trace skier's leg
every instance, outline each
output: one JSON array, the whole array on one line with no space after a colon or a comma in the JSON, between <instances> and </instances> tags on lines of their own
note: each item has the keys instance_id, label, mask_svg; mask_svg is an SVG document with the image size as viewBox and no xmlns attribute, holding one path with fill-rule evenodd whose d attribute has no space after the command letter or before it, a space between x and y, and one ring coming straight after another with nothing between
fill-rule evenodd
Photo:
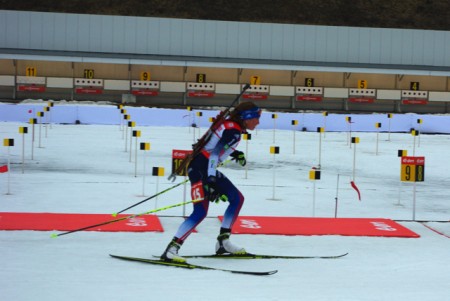
<instances>
[{"instance_id":1,"label":"skier's leg","mask_svg":"<svg viewBox=\"0 0 450 301\"><path fill-rule=\"evenodd\" d=\"M241 192L237 189L231 181L222 174L218 178L218 186L221 192L227 196L229 204L225 212L220 231L216 245L216 254L233 253L235 254L240 253L246 253L245 249L234 244L230 240L231 231L232 227L236 220L239 215L241 209L244 202L244 197Z\"/></svg>"}]
</instances>

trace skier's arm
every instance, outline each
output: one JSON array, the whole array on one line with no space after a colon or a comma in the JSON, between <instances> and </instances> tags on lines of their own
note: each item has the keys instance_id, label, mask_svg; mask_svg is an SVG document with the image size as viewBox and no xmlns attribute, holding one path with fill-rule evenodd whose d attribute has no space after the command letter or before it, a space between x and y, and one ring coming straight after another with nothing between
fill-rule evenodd
<instances>
[{"instance_id":1,"label":"skier's arm","mask_svg":"<svg viewBox=\"0 0 450 301\"><path fill-rule=\"evenodd\" d=\"M233 146L235 146L240 140L240 132L234 128L229 130L225 130L221 138L213 149L210 154L208 165L208 176L216 176L216 169L219 163L230 154L234 150Z\"/></svg>"}]
</instances>

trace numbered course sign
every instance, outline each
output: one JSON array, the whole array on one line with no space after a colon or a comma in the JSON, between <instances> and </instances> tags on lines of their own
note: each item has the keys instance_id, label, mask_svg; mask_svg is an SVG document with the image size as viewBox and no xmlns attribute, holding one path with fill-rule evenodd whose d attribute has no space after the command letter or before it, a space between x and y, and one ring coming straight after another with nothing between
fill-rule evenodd
<instances>
[{"instance_id":1,"label":"numbered course sign","mask_svg":"<svg viewBox=\"0 0 450 301\"><path fill-rule=\"evenodd\" d=\"M140 80L143 81L150 81L151 77L150 72L148 71L142 71L140 74Z\"/></svg>"},{"instance_id":2,"label":"numbered course sign","mask_svg":"<svg viewBox=\"0 0 450 301\"><path fill-rule=\"evenodd\" d=\"M94 70L92 69L84 69L83 76L83 78L88 79L93 79L94 77Z\"/></svg>"},{"instance_id":3,"label":"numbered course sign","mask_svg":"<svg viewBox=\"0 0 450 301\"><path fill-rule=\"evenodd\" d=\"M29 77L36 77L37 75L37 69L34 67L26 67L26 76Z\"/></svg>"},{"instance_id":4,"label":"numbered course sign","mask_svg":"<svg viewBox=\"0 0 450 301\"><path fill-rule=\"evenodd\" d=\"M184 159L191 153L192 153L192 150L173 150L172 153L172 174L175 173L175 172L181 164ZM176 174L182 176L187 176L187 168L185 170L179 171L181 172Z\"/></svg>"},{"instance_id":5,"label":"numbered course sign","mask_svg":"<svg viewBox=\"0 0 450 301\"><path fill-rule=\"evenodd\" d=\"M418 91L420 87L420 83L418 82L410 82L410 90L414 91Z\"/></svg>"},{"instance_id":6,"label":"numbered course sign","mask_svg":"<svg viewBox=\"0 0 450 301\"><path fill-rule=\"evenodd\" d=\"M199 83L206 83L206 74L196 74L196 82Z\"/></svg>"},{"instance_id":7,"label":"numbered course sign","mask_svg":"<svg viewBox=\"0 0 450 301\"><path fill-rule=\"evenodd\" d=\"M367 89L368 85L368 84L367 80L358 80L358 88L361 89Z\"/></svg>"},{"instance_id":8,"label":"numbered course sign","mask_svg":"<svg viewBox=\"0 0 450 301\"><path fill-rule=\"evenodd\" d=\"M305 78L305 84L304 82L305 87L314 87L314 78Z\"/></svg>"},{"instance_id":9,"label":"numbered course sign","mask_svg":"<svg viewBox=\"0 0 450 301\"><path fill-rule=\"evenodd\" d=\"M251 76L250 79L250 84L253 85L261 85L261 77L259 76Z\"/></svg>"},{"instance_id":10,"label":"numbered course sign","mask_svg":"<svg viewBox=\"0 0 450 301\"><path fill-rule=\"evenodd\" d=\"M424 181L425 165L425 157L418 157L406 156L401 158L401 181L412 182L420 182Z\"/></svg>"}]
</instances>

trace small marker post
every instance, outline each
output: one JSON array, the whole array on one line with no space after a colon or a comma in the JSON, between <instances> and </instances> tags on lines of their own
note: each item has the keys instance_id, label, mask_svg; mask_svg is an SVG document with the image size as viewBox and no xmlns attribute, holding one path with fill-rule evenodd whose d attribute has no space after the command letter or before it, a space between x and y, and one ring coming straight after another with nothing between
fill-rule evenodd
<instances>
[{"instance_id":1,"label":"small marker post","mask_svg":"<svg viewBox=\"0 0 450 301\"><path fill-rule=\"evenodd\" d=\"M44 124L45 130L45 138L48 138L48 130L50 123L50 118L51 108L49 106L45 106L47 107L44 107L44 111L47 112L46 115L46 123Z\"/></svg>"},{"instance_id":2,"label":"small marker post","mask_svg":"<svg viewBox=\"0 0 450 301\"><path fill-rule=\"evenodd\" d=\"M335 200L335 218L337 218L338 206L338 199L339 185L339 181L340 175L338 172L337 177L336 193Z\"/></svg>"},{"instance_id":3,"label":"small marker post","mask_svg":"<svg viewBox=\"0 0 450 301\"><path fill-rule=\"evenodd\" d=\"M125 123L124 125L125 119L126 121L128 117L129 118L128 116L126 119L125 115L127 114L127 110L123 108L121 108L120 111L121 115L120 116L120 131L122 131L122 139L126 138L125 137L125 131L124 133Z\"/></svg>"},{"instance_id":4,"label":"small marker post","mask_svg":"<svg viewBox=\"0 0 450 301\"><path fill-rule=\"evenodd\" d=\"M313 167L309 172L309 179L313 181L313 194L312 211L312 215L314 218L315 214L316 194L316 180L320 180L321 174L321 173L320 169L317 169Z\"/></svg>"},{"instance_id":5,"label":"small marker post","mask_svg":"<svg viewBox=\"0 0 450 301\"><path fill-rule=\"evenodd\" d=\"M10 163L10 148L14 146L14 139L7 138L3 140L3 145L8 148L7 155L7 171L8 175L7 186L7 193L5 194L9 195L11 194L10 191L10 176L11 172Z\"/></svg>"},{"instance_id":6,"label":"small marker post","mask_svg":"<svg viewBox=\"0 0 450 301\"><path fill-rule=\"evenodd\" d=\"M29 133L28 132L28 127L19 127L19 133L22 134L22 174L24 173L24 169L25 153L25 134Z\"/></svg>"},{"instance_id":7,"label":"small marker post","mask_svg":"<svg viewBox=\"0 0 450 301\"><path fill-rule=\"evenodd\" d=\"M319 141L318 158L318 169L321 169L321 161L322 145L322 133L324 132L324 128L323 127L319 127L318 126L317 131L319 134Z\"/></svg>"},{"instance_id":8,"label":"small marker post","mask_svg":"<svg viewBox=\"0 0 450 301\"><path fill-rule=\"evenodd\" d=\"M127 141L128 139L127 134L128 132L126 128L127 120L131 119L130 118L130 115L126 114L122 116L124 117L123 118L125 122L123 129L123 137L125 140L125 152L127 152Z\"/></svg>"},{"instance_id":9,"label":"small marker post","mask_svg":"<svg viewBox=\"0 0 450 301\"><path fill-rule=\"evenodd\" d=\"M375 154L378 155L379 143L379 135L380 129L382 125L381 123L376 123L375 126L377 130L376 137L376 149Z\"/></svg>"},{"instance_id":10,"label":"small marker post","mask_svg":"<svg viewBox=\"0 0 450 301\"><path fill-rule=\"evenodd\" d=\"M273 172L273 194L271 199L269 200L277 200L275 197L275 180L276 178L275 173L276 175L275 169L276 171L275 164L275 155L278 154L279 154L280 148L277 146L271 146L270 149L270 153L273 154L273 164L272 168Z\"/></svg>"},{"instance_id":11,"label":"small marker post","mask_svg":"<svg viewBox=\"0 0 450 301\"><path fill-rule=\"evenodd\" d=\"M390 137L391 135L391 120L393 116L393 114L389 113L388 115L387 113L388 123L388 141L392 140L391 139Z\"/></svg>"},{"instance_id":12,"label":"small marker post","mask_svg":"<svg viewBox=\"0 0 450 301\"><path fill-rule=\"evenodd\" d=\"M142 142L140 144L140 150L143 150L143 181L142 196L145 196L145 185L146 167L146 151L149 151L150 149L150 143Z\"/></svg>"},{"instance_id":13,"label":"small marker post","mask_svg":"<svg viewBox=\"0 0 450 301\"><path fill-rule=\"evenodd\" d=\"M156 191L155 196L156 194L155 205L155 210L157 207L158 198L159 182L159 177L165 176L164 175L164 168L162 167L153 167L152 174L152 175L157 177L156 182Z\"/></svg>"},{"instance_id":14,"label":"small marker post","mask_svg":"<svg viewBox=\"0 0 450 301\"><path fill-rule=\"evenodd\" d=\"M130 127L130 153L129 162L131 162L132 154L132 135L133 129L136 125L137 124L133 121L129 121L128 124L129 129ZM127 151L126 147L125 150L126 151Z\"/></svg>"},{"instance_id":15,"label":"small marker post","mask_svg":"<svg viewBox=\"0 0 450 301\"><path fill-rule=\"evenodd\" d=\"M413 156L415 156L416 141L416 137L418 137L419 136L420 138L420 134L418 130L413 130L412 129L411 134L413 137Z\"/></svg>"},{"instance_id":16,"label":"small marker post","mask_svg":"<svg viewBox=\"0 0 450 301\"><path fill-rule=\"evenodd\" d=\"M245 157L248 158L248 141L251 140L251 134L249 133L245 133L247 134L243 134L243 138L246 142L246 146ZM248 164L246 164L245 167L245 177L243 178L247 179L248 171Z\"/></svg>"},{"instance_id":17,"label":"small marker post","mask_svg":"<svg viewBox=\"0 0 450 301\"><path fill-rule=\"evenodd\" d=\"M352 140L351 134L352 136L351 122L352 124L351 117L352 116L347 116L346 119L348 126L348 133L347 137L348 137L347 141L348 142L346 143L350 145L350 149L352 147L351 138Z\"/></svg>"},{"instance_id":18,"label":"small marker post","mask_svg":"<svg viewBox=\"0 0 450 301\"><path fill-rule=\"evenodd\" d=\"M122 129L122 112L123 106L124 105L121 104L117 105L118 112L118 116L119 120L118 119L119 131L123 130Z\"/></svg>"},{"instance_id":19,"label":"small marker post","mask_svg":"<svg viewBox=\"0 0 450 301\"><path fill-rule=\"evenodd\" d=\"M275 139L276 125L276 119L278 118L278 114L272 114L272 118L274 122L273 125L273 143L275 143L276 137Z\"/></svg>"},{"instance_id":20,"label":"small marker post","mask_svg":"<svg viewBox=\"0 0 450 301\"><path fill-rule=\"evenodd\" d=\"M42 117L44 117L44 112L37 112L37 114L39 118L39 139L38 148L42 148L41 143L41 135L42 121Z\"/></svg>"},{"instance_id":21,"label":"small marker post","mask_svg":"<svg viewBox=\"0 0 450 301\"><path fill-rule=\"evenodd\" d=\"M351 139L351 143L354 144L355 144L353 154L353 167L352 176L352 180L350 183L353 189L357 192L359 201L361 201L361 195L359 190L355 183L356 165L356 143L357 145L360 141L359 137L352 137Z\"/></svg>"},{"instance_id":22,"label":"small marker post","mask_svg":"<svg viewBox=\"0 0 450 301\"><path fill-rule=\"evenodd\" d=\"M32 124L32 135L31 152L31 160L34 160L34 148L35 132L35 124L37 123L37 119L35 118L30 118L29 123Z\"/></svg>"},{"instance_id":23,"label":"small marker post","mask_svg":"<svg viewBox=\"0 0 450 301\"><path fill-rule=\"evenodd\" d=\"M293 120L292 119L291 124L293 127L293 154L295 154L296 150L296 127L298 124L298 120Z\"/></svg>"},{"instance_id":24,"label":"small marker post","mask_svg":"<svg viewBox=\"0 0 450 301\"><path fill-rule=\"evenodd\" d=\"M417 119L418 129L419 134L421 131L421 125L423 122L423 120L421 119ZM419 135L418 138L418 145L416 146L420 147L420 141L421 135Z\"/></svg>"},{"instance_id":25,"label":"small marker post","mask_svg":"<svg viewBox=\"0 0 450 301\"><path fill-rule=\"evenodd\" d=\"M137 177L137 157L138 143L138 139L141 135L141 131L139 130L133 130L132 135L136 138L135 141L135 173L135 177ZM130 158L131 156L131 148L130 150Z\"/></svg>"},{"instance_id":26,"label":"small marker post","mask_svg":"<svg viewBox=\"0 0 450 301\"><path fill-rule=\"evenodd\" d=\"M50 108L48 109L49 113L48 116L49 128L52 129L52 115L53 109L50 109L54 107L54 102L50 102L50 100L47 105Z\"/></svg>"},{"instance_id":27,"label":"small marker post","mask_svg":"<svg viewBox=\"0 0 450 301\"><path fill-rule=\"evenodd\" d=\"M196 116L198 117L198 135L200 138L201 134L201 128L200 124L201 118L203 115L203 113L199 111L200 112L196 112ZM195 143L195 139L194 137L194 141Z\"/></svg>"},{"instance_id":28,"label":"small marker post","mask_svg":"<svg viewBox=\"0 0 450 301\"><path fill-rule=\"evenodd\" d=\"M324 117L323 120L323 126L324 130L325 130L326 130L326 126L327 116L329 115L328 112L327 113L326 111L322 113L323 117ZM325 139L326 132L324 131L324 137Z\"/></svg>"}]
</instances>

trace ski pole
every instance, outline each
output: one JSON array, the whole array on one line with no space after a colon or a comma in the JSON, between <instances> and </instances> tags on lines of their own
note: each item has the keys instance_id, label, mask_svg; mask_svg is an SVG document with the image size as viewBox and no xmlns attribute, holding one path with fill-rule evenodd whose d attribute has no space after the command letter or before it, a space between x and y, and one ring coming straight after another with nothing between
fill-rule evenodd
<instances>
[{"instance_id":1,"label":"ski pole","mask_svg":"<svg viewBox=\"0 0 450 301\"><path fill-rule=\"evenodd\" d=\"M153 213L161 211L180 206L191 203L195 203L203 201L203 199L199 199L197 200L193 200L179 203L155 209L145 212L137 214L130 215L101 223L69 231L60 233L59 234L53 233L50 238L55 238L72 233L81 231L101 226L106 225L125 220L137 217L144 215Z\"/></svg>"},{"instance_id":2,"label":"ski pole","mask_svg":"<svg viewBox=\"0 0 450 301\"><path fill-rule=\"evenodd\" d=\"M186 180L179 183L162 191L151 196L143 200L117 212L112 214L114 217L123 212L134 207L143 203L158 196L183 184L190 180L188 179L186 179Z\"/></svg>"}]
</instances>

